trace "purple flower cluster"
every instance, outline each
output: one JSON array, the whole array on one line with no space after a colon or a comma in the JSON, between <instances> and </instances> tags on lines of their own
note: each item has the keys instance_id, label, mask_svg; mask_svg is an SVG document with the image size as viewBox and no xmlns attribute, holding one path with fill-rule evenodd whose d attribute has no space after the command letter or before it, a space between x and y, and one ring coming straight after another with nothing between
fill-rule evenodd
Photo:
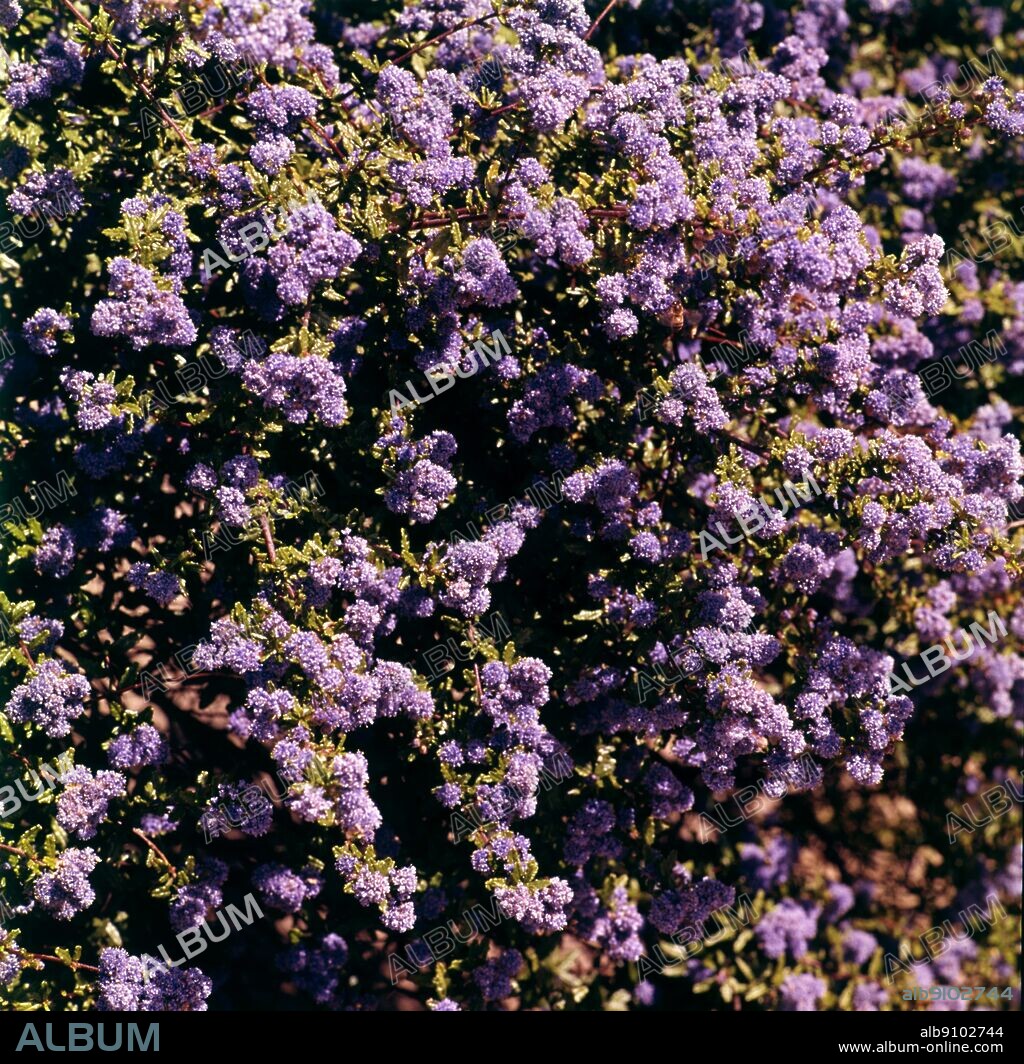
<instances>
[{"instance_id":1,"label":"purple flower cluster","mask_svg":"<svg viewBox=\"0 0 1024 1064\"><path fill-rule=\"evenodd\" d=\"M434 432L417 441L408 441L402 431L403 422L397 418L392 420L389 432L376 440L375 447L381 454L386 455L385 468L393 480L383 496L388 509L395 513L408 515L414 523L428 523L436 517L439 507L455 490L457 482L449 471L451 461L455 454L457 447L454 437L448 432Z\"/></svg>"},{"instance_id":2,"label":"purple flower cluster","mask_svg":"<svg viewBox=\"0 0 1024 1064\"><path fill-rule=\"evenodd\" d=\"M489 960L472 972L473 979L484 1001L499 1001L513 993L513 981L523 966L523 955L515 949L509 949L493 960Z\"/></svg>"},{"instance_id":3,"label":"purple flower cluster","mask_svg":"<svg viewBox=\"0 0 1024 1064\"><path fill-rule=\"evenodd\" d=\"M671 935L683 928L700 929L712 914L722 907L731 905L735 898L735 890L725 884L706 877L696 882L692 882L692 877L688 873L683 876L681 888L667 890L657 895L652 902L649 915L650 922L664 934Z\"/></svg>"},{"instance_id":4,"label":"purple flower cluster","mask_svg":"<svg viewBox=\"0 0 1024 1064\"><path fill-rule=\"evenodd\" d=\"M68 921L91 905L96 896L88 877L100 861L99 855L89 847L78 849L68 849L57 857L54 869L39 876L33 887L33 896L40 906L56 920Z\"/></svg>"},{"instance_id":5,"label":"purple flower cluster","mask_svg":"<svg viewBox=\"0 0 1024 1064\"><path fill-rule=\"evenodd\" d=\"M351 893L362 907L379 907L381 923L389 930L398 933L410 931L416 920L415 906L411 898L417 889L418 875L414 866L399 867L390 859L383 862L374 859L374 847L368 847L364 856L357 856L358 850L350 844L337 852L335 867L344 879L346 892Z\"/></svg>"},{"instance_id":6,"label":"purple flower cluster","mask_svg":"<svg viewBox=\"0 0 1024 1064\"><path fill-rule=\"evenodd\" d=\"M272 802L261 790L243 783L221 783L206 807L204 817L213 822L224 821L239 828L244 834L254 837L265 835L270 829L274 810Z\"/></svg>"},{"instance_id":7,"label":"purple flower cluster","mask_svg":"<svg viewBox=\"0 0 1024 1064\"><path fill-rule=\"evenodd\" d=\"M820 911L819 907L785 898L777 907L763 917L754 931L766 955L772 958L783 957L787 952L793 960L800 960L808 950L808 942L817 934Z\"/></svg>"},{"instance_id":8,"label":"purple flower cluster","mask_svg":"<svg viewBox=\"0 0 1024 1064\"><path fill-rule=\"evenodd\" d=\"M280 85L260 88L250 94L246 101L246 108L254 125L257 141L250 152L250 159L257 168L270 175L276 175L292 156L295 146L290 134L295 134L303 120L313 118L317 110L316 99L304 89L292 86Z\"/></svg>"},{"instance_id":9,"label":"purple flower cluster","mask_svg":"<svg viewBox=\"0 0 1024 1064\"><path fill-rule=\"evenodd\" d=\"M203 858L197 863L195 880L179 887L171 903L169 916L172 928L177 932L193 927L197 927L206 919L209 912L218 909L223 903L222 889L229 875L228 865L216 858Z\"/></svg>"},{"instance_id":10,"label":"purple flower cluster","mask_svg":"<svg viewBox=\"0 0 1024 1064\"><path fill-rule=\"evenodd\" d=\"M269 6L258 0L220 0L204 10L199 36L204 45L224 62L234 62L245 58L257 63L264 63L290 70L294 70L297 55L301 55L313 40L314 28L307 15L311 6L309 0L284 0Z\"/></svg>"},{"instance_id":11,"label":"purple flower cluster","mask_svg":"<svg viewBox=\"0 0 1024 1064\"><path fill-rule=\"evenodd\" d=\"M266 905L286 913L297 913L307 901L315 897L320 891L323 885L323 878L312 869L308 869L300 876L281 864L266 864L258 867L253 874L252 881Z\"/></svg>"},{"instance_id":12,"label":"purple flower cluster","mask_svg":"<svg viewBox=\"0 0 1024 1064\"><path fill-rule=\"evenodd\" d=\"M152 271L123 257L112 259L109 265L108 297L99 302L93 312L90 324L91 332L97 337L122 337L137 351L154 344L178 347L192 345L197 337L196 326L180 295L171 287L162 287Z\"/></svg>"},{"instance_id":13,"label":"purple flower cluster","mask_svg":"<svg viewBox=\"0 0 1024 1064\"><path fill-rule=\"evenodd\" d=\"M817 1005L824 996L827 988L824 981L810 974L802 973L787 976L780 988L780 1011L817 1011Z\"/></svg>"},{"instance_id":14,"label":"purple flower cluster","mask_svg":"<svg viewBox=\"0 0 1024 1064\"><path fill-rule=\"evenodd\" d=\"M51 659L40 662L28 682L16 687L4 708L4 712L10 721L17 723L31 722L52 738L63 738L71 732L71 723L85 712L84 704L92 692L85 676L69 673L61 661Z\"/></svg>"},{"instance_id":15,"label":"purple flower cluster","mask_svg":"<svg viewBox=\"0 0 1024 1064\"><path fill-rule=\"evenodd\" d=\"M169 746L166 740L154 726L143 723L130 732L124 732L113 739L107 750L108 760L112 767L123 770L161 764L167 761L169 756Z\"/></svg>"},{"instance_id":16,"label":"purple flower cluster","mask_svg":"<svg viewBox=\"0 0 1024 1064\"><path fill-rule=\"evenodd\" d=\"M345 382L330 362L319 355L296 356L281 354L272 354L263 360L249 360L241 374L244 385L268 407L282 411L289 422L304 425L311 417L321 421L328 426L339 426L348 414L348 406L345 400Z\"/></svg>"},{"instance_id":17,"label":"purple flower cluster","mask_svg":"<svg viewBox=\"0 0 1024 1064\"><path fill-rule=\"evenodd\" d=\"M50 654L65 632L64 625L58 620L31 615L18 622L16 630L20 639L30 647L39 640L38 648L45 653Z\"/></svg>"},{"instance_id":18,"label":"purple flower cluster","mask_svg":"<svg viewBox=\"0 0 1024 1064\"><path fill-rule=\"evenodd\" d=\"M264 317L272 321L279 321L289 308L306 306L319 285L336 281L359 257L363 249L359 242L339 227L333 215L318 201L296 207L287 214L283 231L264 256L250 256L242 267L242 276L249 299ZM244 218L228 223L225 238L230 246L230 233Z\"/></svg>"},{"instance_id":19,"label":"purple flower cluster","mask_svg":"<svg viewBox=\"0 0 1024 1064\"><path fill-rule=\"evenodd\" d=\"M24 323L22 331L28 345L34 353L50 357L56 353L58 343L57 334L71 329L70 319L49 307L41 307Z\"/></svg>"},{"instance_id":20,"label":"purple flower cluster","mask_svg":"<svg viewBox=\"0 0 1024 1064\"><path fill-rule=\"evenodd\" d=\"M119 1012L150 1011L207 1011L207 999L212 991L212 981L198 969L169 969L159 964L148 979L145 960L132 956L122 948L106 948L101 952L99 963L97 1010Z\"/></svg>"},{"instance_id":21,"label":"purple flower cluster","mask_svg":"<svg viewBox=\"0 0 1024 1064\"><path fill-rule=\"evenodd\" d=\"M470 185L475 171L471 160L455 157L450 143L454 130L453 105L469 106L468 95L453 75L441 70L431 71L420 86L412 73L395 64L388 64L379 74L376 89L376 98L382 113L403 139L423 158L393 161L389 167L389 173L395 184L413 203L423 207L429 206L435 198L451 189L465 189Z\"/></svg>"},{"instance_id":22,"label":"purple flower cluster","mask_svg":"<svg viewBox=\"0 0 1024 1064\"><path fill-rule=\"evenodd\" d=\"M53 33L49 37L44 47L35 51L35 61L11 62L8 71L9 81L4 92L6 100L14 110L26 110L30 105L51 99L55 94L81 82L85 68L82 50L77 43Z\"/></svg>"},{"instance_id":23,"label":"purple flower cluster","mask_svg":"<svg viewBox=\"0 0 1024 1064\"><path fill-rule=\"evenodd\" d=\"M68 576L74 567L76 555L76 540L70 529L58 523L52 525L44 532L41 543L34 553L35 568L40 574L58 579Z\"/></svg>"},{"instance_id":24,"label":"purple flower cluster","mask_svg":"<svg viewBox=\"0 0 1024 1064\"><path fill-rule=\"evenodd\" d=\"M180 578L165 570L156 570L146 562L139 562L130 567L128 579L131 583L140 588L151 598L161 606L166 607L182 594L182 586Z\"/></svg>"},{"instance_id":25,"label":"purple flower cluster","mask_svg":"<svg viewBox=\"0 0 1024 1064\"><path fill-rule=\"evenodd\" d=\"M17 0L0 0L0 27L9 30L14 28L21 18L24 12Z\"/></svg>"},{"instance_id":26,"label":"purple flower cluster","mask_svg":"<svg viewBox=\"0 0 1024 1064\"><path fill-rule=\"evenodd\" d=\"M298 988L307 994L318 1004L328 1004L334 1001L338 992L342 969L348 958L348 945L342 937L330 932L315 946L301 944L293 946L277 958L278 966Z\"/></svg>"},{"instance_id":27,"label":"purple flower cluster","mask_svg":"<svg viewBox=\"0 0 1024 1064\"><path fill-rule=\"evenodd\" d=\"M75 834L80 840L88 840L95 836L100 825L108 815L109 803L115 799L124 797L126 792L126 780L122 772L102 770L94 774L86 767L75 767L62 776L63 791L57 796L57 821L65 831Z\"/></svg>"}]
</instances>

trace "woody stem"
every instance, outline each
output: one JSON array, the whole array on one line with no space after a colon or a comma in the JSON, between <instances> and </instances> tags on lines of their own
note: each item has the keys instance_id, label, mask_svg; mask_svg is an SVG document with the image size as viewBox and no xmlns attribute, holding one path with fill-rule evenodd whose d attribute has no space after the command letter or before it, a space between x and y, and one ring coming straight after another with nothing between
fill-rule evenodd
<instances>
[{"instance_id":1,"label":"woody stem","mask_svg":"<svg viewBox=\"0 0 1024 1064\"><path fill-rule=\"evenodd\" d=\"M176 876L176 871L175 867L159 847L138 828L132 828L133 833L143 841L164 863L172 876Z\"/></svg>"}]
</instances>

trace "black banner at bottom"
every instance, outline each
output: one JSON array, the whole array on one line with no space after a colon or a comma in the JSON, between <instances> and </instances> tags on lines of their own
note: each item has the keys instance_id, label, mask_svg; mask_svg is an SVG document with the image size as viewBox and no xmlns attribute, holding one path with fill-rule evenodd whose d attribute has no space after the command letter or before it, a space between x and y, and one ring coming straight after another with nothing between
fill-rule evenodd
<instances>
[{"instance_id":1,"label":"black banner at bottom","mask_svg":"<svg viewBox=\"0 0 1024 1064\"><path fill-rule=\"evenodd\" d=\"M923 1011L902 1013L836 1013L694 1012L678 1013L693 1022L693 1030L733 1056L748 1047L760 1052L767 1037L792 1039L814 1059L864 1058L877 1057L899 1060L937 1055L962 1056L992 1055L1020 1059L1022 1022L1020 1013L1004 1011L957 1013ZM277 1023L264 1010L257 1021L247 1012L179 1013L70 1013L24 1012L0 1014L0 1060L58 1052L165 1054L198 1050L244 1052L296 1051L297 1046L309 1046L353 1029L348 1024L373 1021L344 1020L333 1012L285 1012ZM631 1023L647 1026L656 1015L636 1012ZM389 1038L401 1038L401 1032L388 1028Z\"/></svg>"}]
</instances>

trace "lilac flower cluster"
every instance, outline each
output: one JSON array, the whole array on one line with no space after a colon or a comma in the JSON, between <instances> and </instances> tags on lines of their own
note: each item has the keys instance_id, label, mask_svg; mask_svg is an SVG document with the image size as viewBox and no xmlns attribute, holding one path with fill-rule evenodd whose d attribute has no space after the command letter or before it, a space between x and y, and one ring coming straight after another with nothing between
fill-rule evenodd
<instances>
[{"instance_id":1,"label":"lilac flower cluster","mask_svg":"<svg viewBox=\"0 0 1024 1064\"><path fill-rule=\"evenodd\" d=\"M172 288L163 288L152 271L124 257L112 259L109 269L108 297L100 301L93 312L90 323L91 332L98 337L122 337L137 351L154 344L178 347L193 344L197 336L195 324L179 294Z\"/></svg>"},{"instance_id":2,"label":"lilac flower cluster","mask_svg":"<svg viewBox=\"0 0 1024 1064\"><path fill-rule=\"evenodd\" d=\"M87 767L75 767L61 777L63 789L57 798L57 821L65 831L76 835L80 840L88 840L95 836L99 827L107 816L110 802L126 794L126 779L121 772L102 770L94 775Z\"/></svg>"},{"instance_id":3,"label":"lilac flower cluster","mask_svg":"<svg viewBox=\"0 0 1024 1064\"><path fill-rule=\"evenodd\" d=\"M402 430L403 422L397 418L392 420L391 431L376 441L375 448L387 457L383 468L394 478L383 496L388 509L395 513L408 515L413 522L428 523L436 517L440 505L455 491L457 482L450 472L450 464L457 448L455 439L449 432L435 432L418 441L408 441Z\"/></svg>"},{"instance_id":4,"label":"lilac flower cluster","mask_svg":"<svg viewBox=\"0 0 1024 1064\"><path fill-rule=\"evenodd\" d=\"M35 60L11 63L8 74L9 80L4 93L7 103L16 110L27 110L30 105L49 100L57 93L80 83L84 73L85 65L81 46L64 36L52 32L46 41L45 45L34 52Z\"/></svg>"},{"instance_id":5,"label":"lilac flower cluster","mask_svg":"<svg viewBox=\"0 0 1024 1064\"><path fill-rule=\"evenodd\" d=\"M289 211L282 236L269 248L265 256L251 256L243 265L242 276L248 297L263 317L275 322L283 317L287 309L306 305L319 284L334 281L357 260L363 249L359 242L339 227L333 215L320 203L308 203ZM250 219L243 217L226 222L224 238L230 248L232 241L231 232Z\"/></svg>"},{"instance_id":6,"label":"lilac flower cluster","mask_svg":"<svg viewBox=\"0 0 1024 1064\"><path fill-rule=\"evenodd\" d=\"M376 861L373 846L360 855L351 843L337 852L335 867L344 880L346 892L352 894L362 907L379 907L381 922L388 930L401 933L412 929L416 920L415 906L411 899L417 889L418 875L414 866L397 867L393 860Z\"/></svg>"},{"instance_id":7,"label":"lilac flower cluster","mask_svg":"<svg viewBox=\"0 0 1024 1064\"><path fill-rule=\"evenodd\" d=\"M9 720L16 723L32 723L52 738L61 738L70 734L72 722L85 711L84 703L90 696L90 686L85 677L68 671L60 660L48 659L40 662L28 682L15 688L3 710Z\"/></svg>"},{"instance_id":8,"label":"lilac flower cluster","mask_svg":"<svg viewBox=\"0 0 1024 1064\"><path fill-rule=\"evenodd\" d=\"M50 357L56 354L58 343L56 334L71 329L70 319L49 307L41 307L24 323L22 331L30 348L34 353Z\"/></svg>"},{"instance_id":9,"label":"lilac flower cluster","mask_svg":"<svg viewBox=\"0 0 1024 1064\"><path fill-rule=\"evenodd\" d=\"M97 981L99 991L96 1006L99 1011L129 1012L134 1011L206 1011L208 998L212 989L212 981L196 968L178 970L157 966L151 978L145 978L144 960L130 955L122 948L107 948L101 953Z\"/></svg>"},{"instance_id":10,"label":"lilac flower cluster","mask_svg":"<svg viewBox=\"0 0 1024 1064\"><path fill-rule=\"evenodd\" d=\"M161 764L169 758L169 745L161 733L150 724L142 723L134 731L121 733L110 744L107 750L108 760L112 767L123 770L140 767Z\"/></svg>"},{"instance_id":11,"label":"lilac flower cluster","mask_svg":"<svg viewBox=\"0 0 1024 1064\"><path fill-rule=\"evenodd\" d=\"M802 904L787 898L760 921L755 933L766 955L772 958L784 956L787 952L793 960L800 960L807 951L808 943L817 932L820 909L806 903Z\"/></svg>"},{"instance_id":12,"label":"lilac flower cluster","mask_svg":"<svg viewBox=\"0 0 1024 1064\"><path fill-rule=\"evenodd\" d=\"M206 919L209 912L218 909L223 903L223 887L229 875L228 865L216 858L205 858L197 863L196 878L178 889L170 906L169 917L172 928L178 932L190 927L197 927Z\"/></svg>"},{"instance_id":13,"label":"lilac flower cluster","mask_svg":"<svg viewBox=\"0 0 1024 1064\"><path fill-rule=\"evenodd\" d=\"M39 876L33 887L33 896L40 906L56 920L69 921L92 904L96 896L89 877L100 861L99 855L90 847L80 849L72 848L66 850L56 858L54 869Z\"/></svg>"},{"instance_id":14,"label":"lilac flower cluster","mask_svg":"<svg viewBox=\"0 0 1024 1064\"><path fill-rule=\"evenodd\" d=\"M334 1001L338 992L342 969L348 959L348 945L342 937L330 932L314 947L301 944L293 946L278 957L277 962L279 967L295 985L311 997L317 1004L327 1004Z\"/></svg>"},{"instance_id":15,"label":"lilac flower cluster","mask_svg":"<svg viewBox=\"0 0 1024 1064\"><path fill-rule=\"evenodd\" d=\"M464 189L470 185L475 171L471 160L454 156L450 142L454 129L453 104L466 108L469 103L468 95L451 74L442 70L431 71L420 86L412 73L396 65L388 65L380 73L376 87L376 99L383 115L395 128L403 140L424 157L420 160L396 160L389 165L390 176L411 202L424 207L431 205L435 197L455 188Z\"/></svg>"},{"instance_id":16,"label":"lilac flower cluster","mask_svg":"<svg viewBox=\"0 0 1024 1064\"><path fill-rule=\"evenodd\" d=\"M161 606L166 607L178 597L182 591L180 578L166 570L157 570L147 563L143 562L137 562L130 568L128 575L128 579L131 583L140 588L151 598Z\"/></svg>"},{"instance_id":17,"label":"lilac flower cluster","mask_svg":"<svg viewBox=\"0 0 1024 1064\"><path fill-rule=\"evenodd\" d=\"M516 949L506 951L498 958L488 961L473 971L473 979L485 1001L495 1001L509 996L512 991L512 982L522 967L523 957Z\"/></svg>"},{"instance_id":18,"label":"lilac flower cluster","mask_svg":"<svg viewBox=\"0 0 1024 1064\"><path fill-rule=\"evenodd\" d=\"M322 888L323 878L309 868L304 875L299 875L284 866L277 864L268 864L258 867L252 876L252 882L267 905L287 913L295 913L309 900L315 897Z\"/></svg>"}]
</instances>

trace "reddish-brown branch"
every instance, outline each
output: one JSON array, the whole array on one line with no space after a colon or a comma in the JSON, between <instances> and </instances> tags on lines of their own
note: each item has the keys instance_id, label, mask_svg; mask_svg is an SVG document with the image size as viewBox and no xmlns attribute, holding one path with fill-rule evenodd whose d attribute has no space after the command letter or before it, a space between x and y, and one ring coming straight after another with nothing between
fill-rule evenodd
<instances>
[{"instance_id":1,"label":"reddish-brown branch","mask_svg":"<svg viewBox=\"0 0 1024 1064\"><path fill-rule=\"evenodd\" d=\"M194 149L194 145L189 138L159 100L157 100L141 76L134 71L122 55L107 41L103 46L108 55L124 70L133 85L157 110L161 118L176 134L190 151ZM78 22L95 35L95 31L92 21L76 9L71 0L61 0L61 2Z\"/></svg>"},{"instance_id":2,"label":"reddish-brown branch","mask_svg":"<svg viewBox=\"0 0 1024 1064\"><path fill-rule=\"evenodd\" d=\"M347 162L347 158L345 154L330 135L323 128L315 119L309 118L307 123L324 141L328 145L335 156L343 163Z\"/></svg>"},{"instance_id":3,"label":"reddish-brown branch","mask_svg":"<svg viewBox=\"0 0 1024 1064\"><path fill-rule=\"evenodd\" d=\"M349 124L358 129L359 127L344 105L356 92L354 86L349 86L351 91L342 96L335 97L325 82L319 70L312 66L300 57L297 58L298 64L310 72L330 102L338 104L338 108Z\"/></svg>"},{"instance_id":4,"label":"reddish-brown branch","mask_svg":"<svg viewBox=\"0 0 1024 1064\"><path fill-rule=\"evenodd\" d=\"M259 517L259 522L262 532L270 563L273 564L276 562L276 551L268 518L262 513Z\"/></svg>"},{"instance_id":5,"label":"reddish-brown branch","mask_svg":"<svg viewBox=\"0 0 1024 1064\"><path fill-rule=\"evenodd\" d=\"M458 32L486 22L498 17L501 12L493 12L487 15L464 21L434 37L422 42L391 61L397 64L426 48L441 41Z\"/></svg>"},{"instance_id":6,"label":"reddish-brown branch","mask_svg":"<svg viewBox=\"0 0 1024 1064\"><path fill-rule=\"evenodd\" d=\"M164 687L176 686L196 681L203 681L222 676L226 674L210 671L198 671L185 674L179 679L164 681ZM114 689L113 694L118 696L126 692L144 688L141 680L135 683ZM146 666L147 669L154 662L150 661Z\"/></svg>"},{"instance_id":7,"label":"reddish-brown branch","mask_svg":"<svg viewBox=\"0 0 1024 1064\"><path fill-rule=\"evenodd\" d=\"M584 35L584 40L589 40L596 30L601 22L617 4L619 0L609 0L607 5L595 19Z\"/></svg>"},{"instance_id":8,"label":"reddish-brown branch","mask_svg":"<svg viewBox=\"0 0 1024 1064\"><path fill-rule=\"evenodd\" d=\"M165 43L163 57L161 65L156 74L156 80L159 81L165 74L170 64L171 56L174 46L177 42L177 34L168 38Z\"/></svg>"},{"instance_id":9,"label":"reddish-brown branch","mask_svg":"<svg viewBox=\"0 0 1024 1064\"><path fill-rule=\"evenodd\" d=\"M165 864L172 877L176 875L176 871L175 867L159 847L138 828L132 828L133 833L145 843L147 847L157 855Z\"/></svg>"},{"instance_id":10,"label":"reddish-brown branch","mask_svg":"<svg viewBox=\"0 0 1024 1064\"><path fill-rule=\"evenodd\" d=\"M234 100L227 100L214 105L207 109L196 114L196 119L205 119L215 114L234 103L241 102L236 99Z\"/></svg>"},{"instance_id":11,"label":"reddish-brown branch","mask_svg":"<svg viewBox=\"0 0 1024 1064\"><path fill-rule=\"evenodd\" d=\"M438 228L457 223L470 223L488 221L506 221L519 220L524 217L523 212L499 212L493 215L487 212L461 213L469 208L456 208L453 213L442 216L432 212L406 226L396 224L391 227L391 231L397 231L401 229L412 230ZM586 213L590 218L617 221L625 218L629 208L625 206L618 206L611 208L589 208Z\"/></svg>"},{"instance_id":12,"label":"reddish-brown branch","mask_svg":"<svg viewBox=\"0 0 1024 1064\"><path fill-rule=\"evenodd\" d=\"M718 435L729 440L737 445L759 454L763 456L767 454L767 448L748 440L746 440L725 430L718 429L713 431Z\"/></svg>"},{"instance_id":13,"label":"reddish-brown branch","mask_svg":"<svg viewBox=\"0 0 1024 1064\"><path fill-rule=\"evenodd\" d=\"M824 162L804 176L804 182L809 182L834 170L849 160L842 157L836 157ZM907 138L923 140L937 133L950 128L950 123L943 121L937 121L929 127L923 129L907 131ZM871 143L861 152L854 157L858 159L879 151L886 152L894 146L894 142L890 141L883 135L878 139L872 139ZM972 129L980 123L980 118L966 124L968 128Z\"/></svg>"},{"instance_id":14,"label":"reddish-brown branch","mask_svg":"<svg viewBox=\"0 0 1024 1064\"><path fill-rule=\"evenodd\" d=\"M50 961L69 966L74 970L84 970L97 973L101 970L97 967L80 962L70 960L64 960L54 955L34 953L26 953L25 955L33 959L41 961Z\"/></svg>"},{"instance_id":15,"label":"reddish-brown branch","mask_svg":"<svg viewBox=\"0 0 1024 1064\"><path fill-rule=\"evenodd\" d=\"M491 111L486 112L480 117L490 119L525 106L520 100L515 102L503 105Z\"/></svg>"},{"instance_id":16,"label":"reddish-brown branch","mask_svg":"<svg viewBox=\"0 0 1024 1064\"><path fill-rule=\"evenodd\" d=\"M422 219L411 223L407 228L413 230L442 227L448 225L466 222L486 221L490 219L490 215L486 213L477 213L457 217L435 218ZM395 226L396 230L404 227Z\"/></svg>"}]
</instances>

